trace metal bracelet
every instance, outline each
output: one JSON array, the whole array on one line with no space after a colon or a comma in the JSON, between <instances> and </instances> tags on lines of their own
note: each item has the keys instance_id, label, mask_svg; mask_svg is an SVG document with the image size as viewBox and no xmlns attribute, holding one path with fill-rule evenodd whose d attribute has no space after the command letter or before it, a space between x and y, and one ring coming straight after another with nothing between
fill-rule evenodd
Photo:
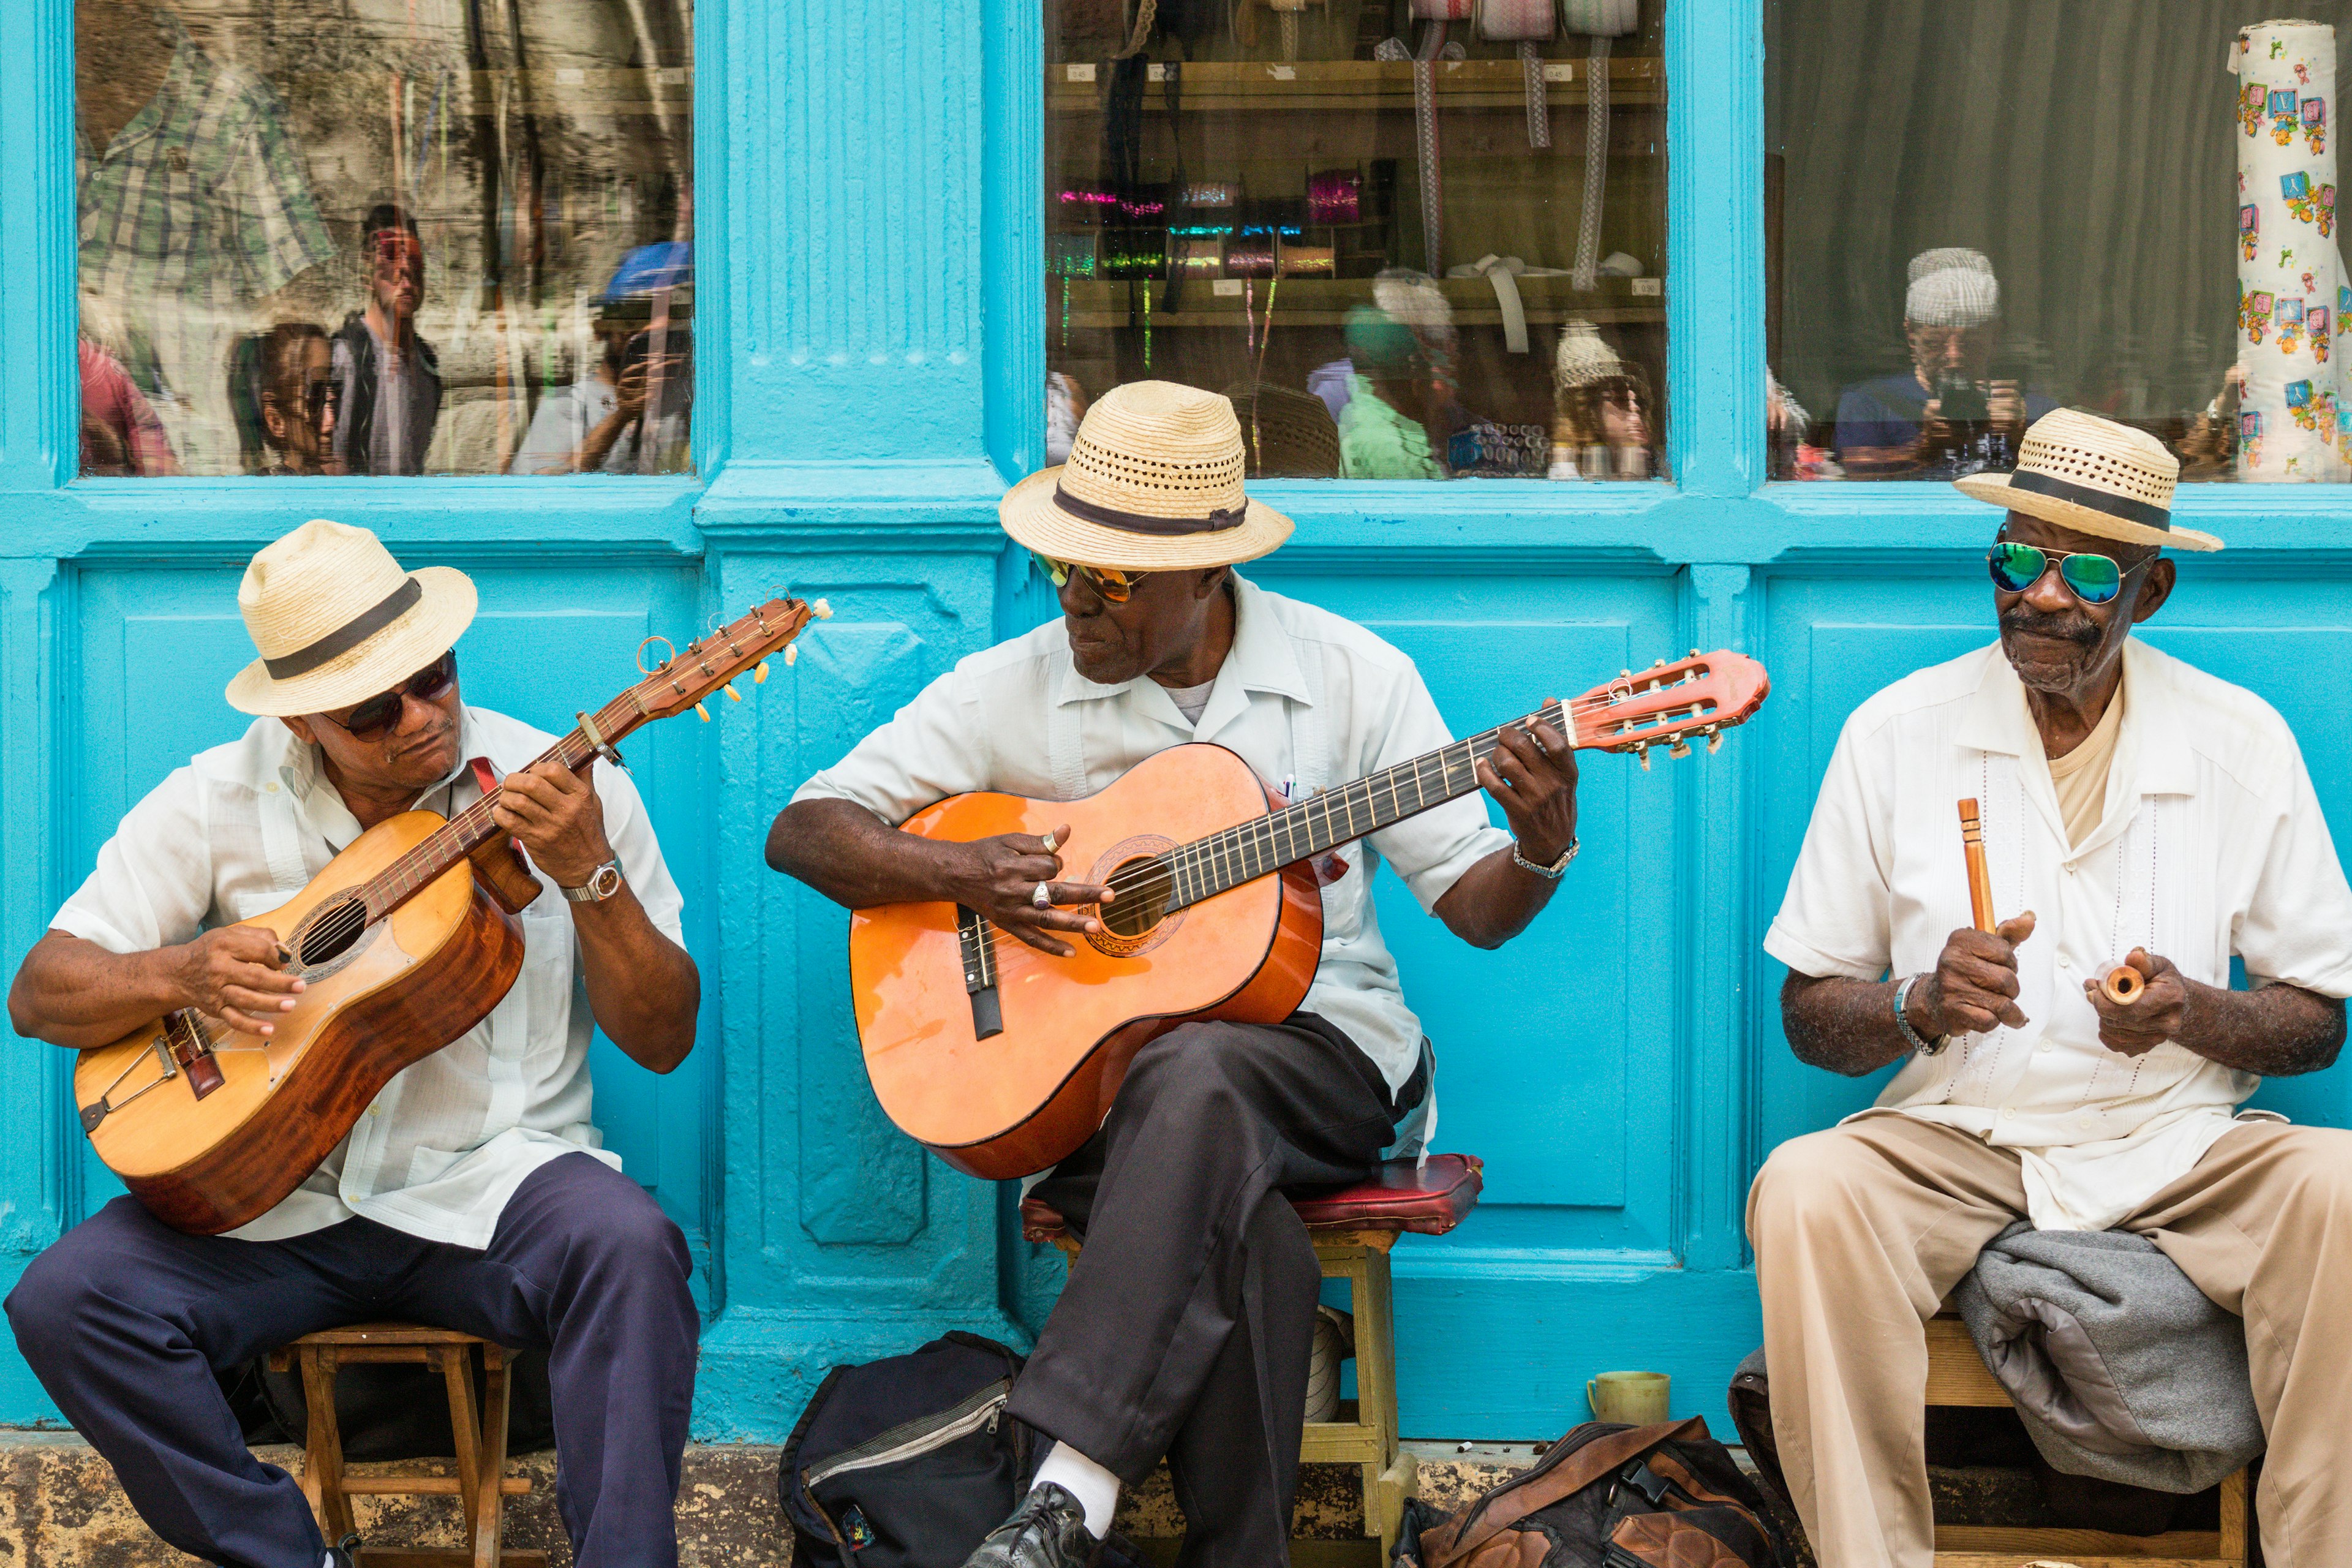
<instances>
[{"instance_id":1,"label":"metal bracelet","mask_svg":"<svg viewBox=\"0 0 2352 1568\"><path fill-rule=\"evenodd\" d=\"M1909 1023L1906 1015L1906 1005L1912 987L1926 974L1916 973L1899 982L1894 994L1893 1011L1899 1031L1914 1051L1920 1055L1931 1057L1939 1054L1949 1044L1950 1037L1946 1035L1930 1041L1918 1034Z\"/></svg>"},{"instance_id":2,"label":"metal bracelet","mask_svg":"<svg viewBox=\"0 0 2352 1568\"><path fill-rule=\"evenodd\" d=\"M1556 881L1561 877L1580 848L1580 840L1572 836L1570 846L1554 861L1548 865L1538 864L1525 858L1517 840L1512 840L1511 859L1518 867L1547 880Z\"/></svg>"}]
</instances>

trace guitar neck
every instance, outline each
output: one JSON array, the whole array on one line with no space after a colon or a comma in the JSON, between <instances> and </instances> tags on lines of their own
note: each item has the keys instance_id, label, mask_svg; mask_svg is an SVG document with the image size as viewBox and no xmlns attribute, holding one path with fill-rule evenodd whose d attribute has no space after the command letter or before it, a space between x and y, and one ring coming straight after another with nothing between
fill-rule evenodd
<instances>
[{"instance_id":1,"label":"guitar neck","mask_svg":"<svg viewBox=\"0 0 2352 1568\"><path fill-rule=\"evenodd\" d=\"M502 789L501 785L458 813L358 889L372 921L388 914L500 833L491 810ZM645 721L646 715L630 692L625 692L593 715L595 729L608 745L614 745ZM530 764L551 761L568 770L576 770L598 752L583 728L576 726Z\"/></svg>"},{"instance_id":2,"label":"guitar neck","mask_svg":"<svg viewBox=\"0 0 2352 1568\"><path fill-rule=\"evenodd\" d=\"M1506 724L1390 769L1318 794L1298 804L1181 847L1164 854L1174 878L1169 909L1183 908L1318 855L1479 789L1475 764L1493 752ZM1575 740L1577 731L1561 703L1554 700L1530 716Z\"/></svg>"}]
</instances>

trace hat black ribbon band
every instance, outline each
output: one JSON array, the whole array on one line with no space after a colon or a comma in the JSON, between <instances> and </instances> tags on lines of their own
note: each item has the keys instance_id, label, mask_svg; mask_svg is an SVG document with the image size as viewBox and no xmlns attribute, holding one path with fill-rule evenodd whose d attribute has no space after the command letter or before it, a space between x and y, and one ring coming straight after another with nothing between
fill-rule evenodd
<instances>
[{"instance_id":1,"label":"hat black ribbon band","mask_svg":"<svg viewBox=\"0 0 2352 1568\"><path fill-rule=\"evenodd\" d=\"M2035 471L2021 469L2009 475L2008 487L2067 501L2128 521L2168 532L2171 527L2168 509L2074 483Z\"/></svg>"},{"instance_id":2,"label":"hat black ribbon band","mask_svg":"<svg viewBox=\"0 0 2352 1568\"><path fill-rule=\"evenodd\" d=\"M395 620L421 600L422 585L414 576L404 578L402 585L380 603L327 636L289 655L262 660L267 672L275 679L289 679L309 672L356 647Z\"/></svg>"},{"instance_id":3,"label":"hat black ribbon band","mask_svg":"<svg viewBox=\"0 0 2352 1568\"><path fill-rule=\"evenodd\" d=\"M1057 483L1054 500L1056 506L1074 516L1126 531L1160 536L1178 536L1223 531L1240 526L1245 520L1247 505L1214 510L1201 518L1174 518L1129 512L1077 499Z\"/></svg>"}]
</instances>

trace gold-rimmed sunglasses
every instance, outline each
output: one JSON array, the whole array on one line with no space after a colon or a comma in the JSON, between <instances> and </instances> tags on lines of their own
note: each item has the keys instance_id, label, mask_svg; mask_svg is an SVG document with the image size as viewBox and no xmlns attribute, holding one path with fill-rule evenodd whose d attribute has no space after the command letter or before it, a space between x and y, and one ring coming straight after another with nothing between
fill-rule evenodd
<instances>
[{"instance_id":1,"label":"gold-rimmed sunglasses","mask_svg":"<svg viewBox=\"0 0 2352 1568\"><path fill-rule=\"evenodd\" d=\"M1057 590L1066 584L1074 574L1078 576L1108 604L1125 604L1130 597L1136 586L1150 574L1137 572L1127 572L1115 568L1085 566L1057 561L1033 551L1032 557L1036 567Z\"/></svg>"}]
</instances>

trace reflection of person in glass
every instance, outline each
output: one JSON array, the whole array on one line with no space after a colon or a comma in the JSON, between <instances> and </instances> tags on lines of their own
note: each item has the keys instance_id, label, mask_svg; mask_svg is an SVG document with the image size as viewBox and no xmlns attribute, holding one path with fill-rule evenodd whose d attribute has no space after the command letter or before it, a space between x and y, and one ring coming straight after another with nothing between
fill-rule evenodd
<instances>
[{"instance_id":1,"label":"reflection of person in glass","mask_svg":"<svg viewBox=\"0 0 2352 1568\"><path fill-rule=\"evenodd\" d=\"M146 477L173 475L181 472L162 422L117 360L102 347L85 337L78 344L80 388L80 474L84 477Z\"/></svg>"},{"instance_id":2,"label":"reflection of person in glass","mask_svg":"<svg viewBox=\"0 0 2352 1568\"><path fill-rule=\"evenodd\" d=\"M332 342L332 371L341 399L338 421L331 449L351 474L421 474L439 410L442 387L434 346L415 332L415 316L424 290L425 252L415 219L396 205L378 204L362 224L362 270L368 293L367 308L348 317Z\"/></svg>"},{"instance_id":3,"label":"reflection of person in glass","mask_svg":"<svg viewBox=\"0 0 2352 1568\"><path fill-rule=\"evenodd\" d=\"M1338 418L1343 479L1444 479L1447 477L1432 437L1430 421L1438 411L1439 389L1422 343L1412 330L1378 308L1358 305L1347 316L1346 342L1353 370L1349 383L1350 395Z\"/></svg>"},{"instance_id":4,"label":"reflection of person in glass","mask_svg":"<svg viewBox=\"0 0 2352 1568\"><path fill-rule=\"evenodd\" d=\"M515 474L669 472L684 468L692 386L688 322L691 313L692 247L682 240L640 246L625 257L597 300L593 330L604 349L598 360L570 386L552 390L542 398L509 471ZM649 423L654 439L644 439Z\"/></svg>"},{"instance_id":5,"label":"reflection of person in glass","mask_svg":"<svg viewBox=\"0 0 2352 1568\"><path fill-rule=\"evenodd\" d=\"M1555 414L1549 478L1557 479L1645 479L1651 477L1650 393L1645 379L1610 347L1592 323L1574 320L1564 324L1554 366Z\"/></svg>"},{"instance_id":6,"label":"reflection of person in glass","mask_svg":"<svg viewBox=\"0 0 2352 1568\"><path fill-rule=\"evenodd\" d=\"M100 338L160 416L188 472L226 473L236 470L233 422L220 368L240 326L293 279L334 253L278 98L263 80L208 58L169 9L134 0L78 0L75 57L79 288L115 329Z\"/></svg>"},{"instance_id":7,"label":"reflection of person in glass","mask_svg":"<svg viewBox=\"0 0 2352 1568\"><path fill-rule=\"evenodd\" d=\"M2056 406L2046 396L2021 391L2016 381L1991 379L1991 364L2000 342L2000 287L1989 258L1973 249L1948 247L1923 252L1910 262L1904 325L1912 369L1846 388L1840 398L1836 425L1838 457L1848 477L1858 479L1948 479L1986 468L2013 467L2024 426Z\"/></svg>"},{"instance_id":8,"label":"reflection of person in glass","mask_svg":"<svg viewBox=\"0 0 2352 1568\"><path fill-rule=\"evenodd\" d=\"M342 472L331 444L337 422L340 390L332 374L330 341L322 328L310 322L286 322L255 337L246 368L250 380L247 395L270 459L259 471L268 476L292 476Z\"/></svg>"}]
</instances>

